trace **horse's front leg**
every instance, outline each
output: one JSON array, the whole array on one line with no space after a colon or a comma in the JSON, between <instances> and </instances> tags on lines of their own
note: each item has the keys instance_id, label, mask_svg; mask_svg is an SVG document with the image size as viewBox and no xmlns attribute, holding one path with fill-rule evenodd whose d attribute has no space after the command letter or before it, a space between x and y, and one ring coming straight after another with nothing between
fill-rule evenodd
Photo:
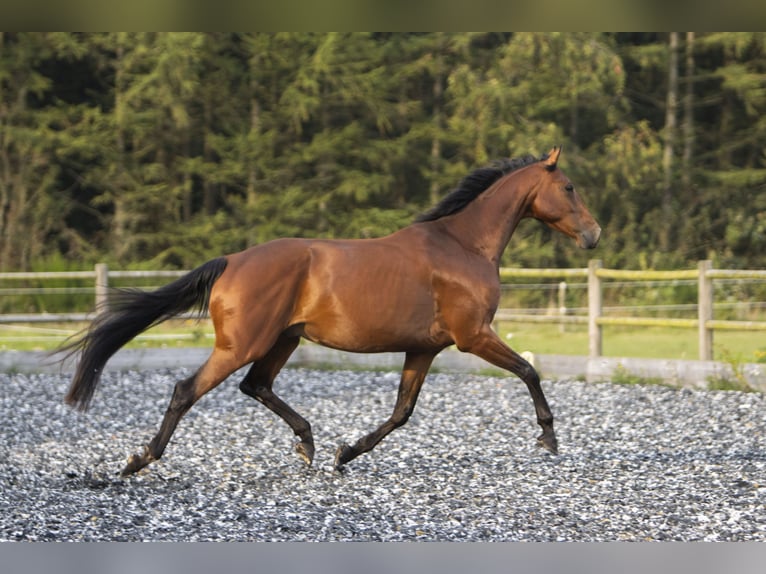
<instances>
[{"instance_id":1,"label":"horse's front leg","mask_svg":"<svg viewBox=\"0 0 766 574\"><path fill-rule=\"evenodd\" d=\"M558 454L558 445L553 425L553 416L540 384L540 378L535 369L524 359L505 344L489 326L485 325L477 335L468 341L458 342L458 349L474 354L496 366L509 371L518 376L527 386L535 407L538 423L541 427L543 432L538 438L538 444L554 454Z\"/></svg>"},{"instance_id":2,"label":"horse's front leg","mask_svg":"<svg viewBox=\"0 0 766 574\"><path fill-rule=\"evenodd\" d=\"M401 378L397 398L393 412L389 419L375 430L361 438L352 446L344 443L337 448L335 460L335 469L340 470L343 465L361 454L369 451L392 431L406 423L413 411L421 388L436 353L415 354L407 352Z\"/></svg>"}]
</instances>

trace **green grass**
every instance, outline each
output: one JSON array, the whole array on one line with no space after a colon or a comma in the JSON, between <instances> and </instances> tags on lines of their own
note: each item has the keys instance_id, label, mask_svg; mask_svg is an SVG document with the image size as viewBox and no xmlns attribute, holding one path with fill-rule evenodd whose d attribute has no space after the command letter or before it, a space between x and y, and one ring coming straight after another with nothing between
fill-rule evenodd
<instances>
[{"instance_id":1,"label":"green grass","mask_svg":"<svg viewBox=\"0 0 766 574\"><path fill-rule=\"evenodd\" d=\"M15 350L23 351L27 350L46 351L54 350L71 336L87 328L88 323L36 323L26 324L0 325L0 351ZM125 347L132 348L175 347L207 347L213 345L213 332L212 323L208 320L171 320L149 330L135 338Z\"/></svg>"},{"instance_id":2,"label":"green grass","mask_svg":"<svg viewBox=\"0 0 766 574\"><path fill-rule=\"evenodd\" d=\"M625 357L671 359L698 359L697 332L691 329L605 327L603 334L603 355L609 357ZM569 325L562 331L557 325L512 323L507 322L500 325L500 336L517 352L529 351L539 354L588 355L587 327ZM0 350L53 350L69 336L84 328L87 324L52 324L0 325ZM207 347L213 344L211 323L207 320L171 320L148 331L130 343L128 347ZM714 352L717 360L727 361L736 356L738 363L766 362L766 343L762 337L750 332L720 331L714 335Z\"/></svg>"},{"instance_id":3,"label":"green grass","mask_svg":"<svg viewBox=\"0 0 766 574\"><path fill-rule=\"evenodd\" d=\"M609 357L621 357L698 360L698 336L696 330L689 329L649 327L638 328L606 326L603 330L603 355ZM526 324L505 322L500 325L500 334L508 344L518 352L529 351L541 354L588 355L587 327L567 325L562 333L558 325L540 324ZM714 334L714 356L720 360L733 354L741 358L742 362L763 362L766 358L766 339L750 332L720 331Z\"/></svg>"}]
</instances>

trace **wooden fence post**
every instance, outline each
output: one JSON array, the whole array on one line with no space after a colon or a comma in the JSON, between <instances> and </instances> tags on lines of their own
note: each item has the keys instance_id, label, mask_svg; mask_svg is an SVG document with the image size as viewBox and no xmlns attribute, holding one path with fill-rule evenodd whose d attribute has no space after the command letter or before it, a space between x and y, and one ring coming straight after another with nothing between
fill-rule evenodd
<instances>
[{"instance_id":1,"label":"wooden fence post","mask_svg":"<svg viewBox=\"0 0 766 574\"><path fill-rule=\"evenodd\" d=\"M96 313L100 313L106 310L108 306L108 266L104 263L99 263L95 265L96 280L95 281L95 297Z\"/></svg>"},{"instance_id":2,"label":"wooden fence post","mask_svg":"<svg viewBox=\"0 0 766 574\"><path fill-rule=\"evenodd\" d=\"M707 327L707 322L713 319L713 303L714 297L712 280L707 273L712 269L712 260L703 260L698 262L698 323L699 359L707 361L713 360L713 330Z\"/></svg>"},{"instance_id":3,"label":"wooden fence post","mask_svg":"<svg viewBox=\"0 0 766 574\"><path fill-rule=\"evenodd\" d=\"M567 315L566 300L567 285L566 281L561 281L558 286L558 294L559 314L562 318ZM559 332L564 333L566 329L566 324L563 318L559 325Z\"/></svg>"},{"instance_id":4,"label":"wooden fence post","mask_svg":"<svg viewBox=\"0 0 766 574\"><path fill-rule=\"evenodd\" d=\"M597 323L602 314L602 291L599 277L597 275L597 271L602 268L602 260L590 260L588 268L588 323L589 345L589 356L592 358L600 357L602 353L602 327Z\"/></svg>"}]
</instances>

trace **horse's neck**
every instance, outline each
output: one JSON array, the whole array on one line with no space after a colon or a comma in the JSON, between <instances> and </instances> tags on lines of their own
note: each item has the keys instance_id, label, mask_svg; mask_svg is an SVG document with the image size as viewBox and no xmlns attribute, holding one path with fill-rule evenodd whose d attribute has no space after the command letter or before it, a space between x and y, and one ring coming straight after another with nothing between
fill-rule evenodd
<instances>
[{"instance_id":1,"label":"horse's neck","mask_svg":"<svg viewBox=\"0 0 766 574\"><path fill-rule=\"evenodd\" d=\"M444 218L444 228L467 249L479 253L498 266L500 258L518 224L527 214L532 188L517 184L508 178L503 178L490 189L484 192L457 214Z\"/></svg>"}]
</instances>

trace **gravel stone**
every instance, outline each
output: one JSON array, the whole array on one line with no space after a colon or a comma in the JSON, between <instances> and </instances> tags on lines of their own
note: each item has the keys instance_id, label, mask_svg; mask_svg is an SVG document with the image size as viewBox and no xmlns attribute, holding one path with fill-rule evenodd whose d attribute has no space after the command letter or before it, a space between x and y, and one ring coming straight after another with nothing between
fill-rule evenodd
<instances>
[{"instance_id":1,"label":"gravel stone","mask_svg":"<svg viewBox=\"0 0 766 574\"><path fill-rule=\"evenodd\" d=\"M69 382L68 375L0 374L0 541L452 541L762 541L766 540L766 407L763 394L559 381L542 383L555 416L561 455L552 456L534 444L539 431L526 387L517 379L442 373L429 375L412 418L371 451L348 464L343 474L332 470L335 448L342 442L355 440L388 418L396 397L399 373L287 369L281 373L274 390L312 423L317 453L311 469L292 451L295 438L284 422L238 390L235 376L202 399L181 422L162 459L126 480L117 476L129 454L139 451L157 430L176 381L189 375L189 371L107 372L88 414L75 412L61 402Z\"/></svg>"}]
</instances>

